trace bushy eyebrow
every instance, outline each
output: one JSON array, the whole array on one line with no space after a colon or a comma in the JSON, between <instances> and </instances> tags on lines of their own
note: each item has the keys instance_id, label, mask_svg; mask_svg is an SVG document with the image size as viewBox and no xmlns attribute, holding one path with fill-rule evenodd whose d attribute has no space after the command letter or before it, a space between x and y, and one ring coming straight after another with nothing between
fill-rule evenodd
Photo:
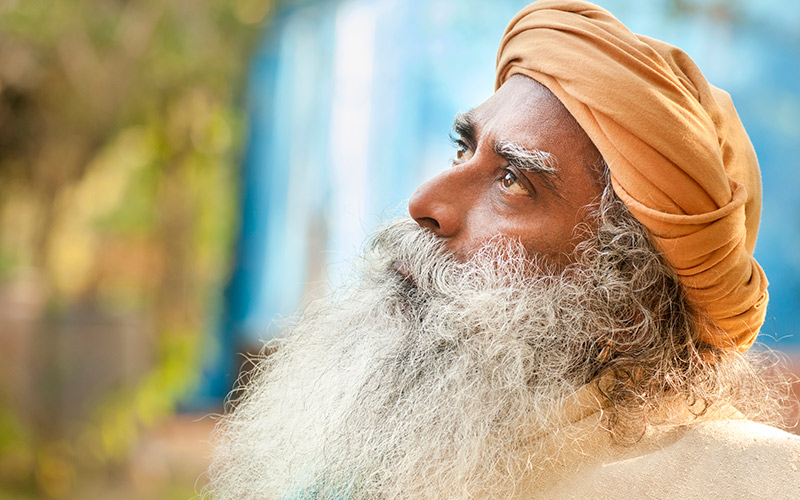
<instances>
[{"instance_id":1,"label":"bushy eyebrow","mask_svg":"<svg viewBox=\"0 0 800 500\"><path fill-rule=\"evenodd\" d=\"M512 166L522 171L539 175L547 188L558 193L555 182L559 179L557 165L557 160L555 156L548 152L533 148L528 148L518 143L509 141L498 141L494 146L495 153L502 157Z\"/></svg>"},{"instance_id":2,"label":"bushy eyebrow","mask_svg":"<svg viewBox=\"0 0 800 500\"><path fill-rule=\"evenodd\" d=\"M546 188L560 195L555 182L559 179L557 164L557 158L548 152L533 148L528 148L516 142L510 141L498 141L494 146L495 153L504 159L512 166L521 171L535 174L540 177ZM454 117L453 132L459 139L472 148L477 147L477 127L472 110L458 113Z\"/></svg>"},{"instance_id":3,"label":"bushy eyebrow","mask_svg":"<svg viewBox=\"0 0 800 500\"><path fill-rule=\"evenodd\" d=\"M460 112L455 115L453 126L453 131L460 139L470 146L475 147L476 145L476 127L474 118L471 111L466 112Z\"/></svg>"}]
</instances>

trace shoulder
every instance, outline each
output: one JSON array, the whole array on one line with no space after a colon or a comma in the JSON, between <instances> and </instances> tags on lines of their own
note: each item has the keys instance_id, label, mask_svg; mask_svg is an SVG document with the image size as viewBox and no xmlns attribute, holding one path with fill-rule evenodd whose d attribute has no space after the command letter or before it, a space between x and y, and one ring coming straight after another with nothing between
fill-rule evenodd
<instances>
[{"instance_id":1,"label":"shoulder","mask_svg":"<svg viewBox=\"0 0 800 500\"><path fill-rule=\"evenodd\" d=\"M641 454L634 448L628 455L628 460L618 462L618 473L624 475L634 474L639 476L643 484L649 485L650 498L747 499L751 498L790 499L800 498L800 438L776 428L744 419L722 419L718 420L703 420L671 430L660 438L653 438L652 448ZM656 484L667 488L659 494L653 488Z\"/></svg>"},{"instance_id":2,"label":"shoulder","mask_svg":"<svg viewBox=\"0 0 800 500\"><path fill-rule=\"evenodd\" d=\"M686 425L655 428L638 443L628 447L614 444L610 439L602 438L572 456L565 467L569 472L558 477L549 476L556 481L538 485L546 494L531 495L526 498L602 499L623 498L702 500L750 499L793 500L800 498L800 437L769 426L740 418L734 419L698 420Z\"/></svg>"},{"instance_id":3,"label":"shoulder","mask_svg":"<svg viewBox=\"0 0 800 500\"><path fill-rule=\"evenodd\" d=\"M800 437L770 426L743 419L701 421L688 427L680 440L676 441L674 450L664 449L665 454L683 457L683 461L700 461L714 467L714 481L727 481L728 483L757 488L752 491L764 493L765 489L777 494L790 488L792 495L785 498L800 498Z\"/></svg>"},{"instance_id":4,"label":"shoulder","mask_svg":"<svg viewBox=\"0 0 800 500\"><path fill-rule=\"evenodd\" d=\"M702 447L703 451L711 447L718 450L729 450L739 454L743 453L758 454L768 450L772 456L776 453L785 453L788 458L800 459L800 437L771 426L741 418L739 419L707 420L688 425L682 440L687 447Z\"/></svg>"}]
</instances>

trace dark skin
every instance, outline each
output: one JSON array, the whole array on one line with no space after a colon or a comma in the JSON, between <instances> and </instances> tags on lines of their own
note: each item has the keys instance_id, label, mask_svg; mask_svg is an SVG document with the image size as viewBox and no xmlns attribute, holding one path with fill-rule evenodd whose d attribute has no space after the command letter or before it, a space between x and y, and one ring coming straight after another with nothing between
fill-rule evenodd
<instances>
[{"instance_id":1,"label":"dark skin","mask_svg":"<svg viewBox=\"0 0 800 500\"><path fill-rule=\"evenodd\" d=\"M538 255L553 263L568 263L576 244L575 227L587 217L586 207L598 199L602 191L596 170L600 154L583 130L557 98L546 88L534 80L521 75L514 75L488 100L467 114L457 117L454 138L458 149L452 167L420 186L410 198L409 212L419 225L432 231L445 240L447 248L460 260L464 261L487 240L499 235L518 239L531 255Z\"/></svg>"}]
</instances>

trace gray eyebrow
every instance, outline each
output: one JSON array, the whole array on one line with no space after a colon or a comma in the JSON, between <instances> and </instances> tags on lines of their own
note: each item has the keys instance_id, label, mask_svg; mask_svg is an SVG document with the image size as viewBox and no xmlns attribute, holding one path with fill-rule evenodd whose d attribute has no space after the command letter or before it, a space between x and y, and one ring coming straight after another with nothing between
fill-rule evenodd
<instances>
[{"instance_id":1,"label":"gray eyebrow","mask_svg":"<svg viewBox=\"0 0 800 500\"><path fill-rule=\"evenodd\" d=\"M500 141L495 144L494 150L497 154L505 159L509 164L522 171L529 172L540 175L548 188L557 192L555 182L559 179L557 165L557 160L555 156L548 152L533 148L528 148L518 143L507 141Z\"/></svg>"}]
</instances>

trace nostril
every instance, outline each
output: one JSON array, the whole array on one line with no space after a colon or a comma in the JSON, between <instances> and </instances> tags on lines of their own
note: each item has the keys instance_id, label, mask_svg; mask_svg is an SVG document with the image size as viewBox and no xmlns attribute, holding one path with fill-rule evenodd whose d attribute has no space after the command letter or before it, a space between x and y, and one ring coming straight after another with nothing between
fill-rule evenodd
<instances>
[{"instance_id":1,"label":"nostril","mask_svg":"<svg viewBox=\"0 0 800 500\"><path fill-rule=\"evenodd\" d=\"M452 237L457 233L460 223L461 215L458 209L464 205L464 197L457 193L451 182L446 182L451 179L453 170L449 170L423 184L414 192L409 200L409 214L420 227L431 230L441 237Z\"/></svg>"},{"instance_id":2,"label":"nostril","mask_svg":"<svg viewBox=\"0 0 800 500\"><path fill-rule=\"evenodd\" d=\"M419 226L432 230L437 231L440 229L440 225L438 221L434 218L430 217L419 217L414 219Z\"/></svg>"}]
</instances>

